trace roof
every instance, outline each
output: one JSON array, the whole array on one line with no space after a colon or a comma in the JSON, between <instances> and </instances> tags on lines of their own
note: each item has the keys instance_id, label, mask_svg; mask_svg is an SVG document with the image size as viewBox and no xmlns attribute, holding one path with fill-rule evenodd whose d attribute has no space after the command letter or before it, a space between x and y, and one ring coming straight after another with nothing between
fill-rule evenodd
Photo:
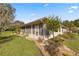
<instances>
[{"instance_id":1,"label":"roof","mask_svg":"<svg viewBox=\"0 0 79 59\"><path fill-rule=\"evenodd\" d=\"M43 18L38 19L34 21L28 23L23 26L23 27L27 26L25 27L33 25L42 24L46 18L47 17L43 17Z\"/></svg>"}]
</instances>

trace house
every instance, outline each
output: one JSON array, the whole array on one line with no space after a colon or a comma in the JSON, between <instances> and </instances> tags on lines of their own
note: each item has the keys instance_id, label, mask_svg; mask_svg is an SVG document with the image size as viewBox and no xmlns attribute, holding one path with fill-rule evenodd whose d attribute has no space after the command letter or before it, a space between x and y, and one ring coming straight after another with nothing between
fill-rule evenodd
<instances>
[{"instance_id":1,"label":"house","mask_svg":"<svg viewBox=\"0 0 79 59\"><path fill-rule=\"evenodd\" d=\"M39 19L34 21L26 24L22 27L21 34L24 34L29 37L33 39L39 39L39 38L47 40L48 39L53 37L52 32L50 32L46 29L46 25L44 21L45 19L46 18L41 18ZM57 36L58 34L62 34L62 28L60 28L58 32L54 32L54 35Z\"/></svg>"}]
</instances>

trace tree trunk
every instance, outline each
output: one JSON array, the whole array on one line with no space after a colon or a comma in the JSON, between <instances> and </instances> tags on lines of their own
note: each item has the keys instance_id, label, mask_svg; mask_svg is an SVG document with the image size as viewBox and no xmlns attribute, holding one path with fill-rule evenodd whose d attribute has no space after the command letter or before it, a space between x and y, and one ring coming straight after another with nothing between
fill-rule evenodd
<instances>
[{"instance_id":1,"label":"tree trunk","mask_svg":"<svg viewBox=\"0 0 79 59\"><path fill-rule=\"evenodd\" d=\"M54 38L54 30L53 32L53 40Z\"/></svg>"}]
</instances>

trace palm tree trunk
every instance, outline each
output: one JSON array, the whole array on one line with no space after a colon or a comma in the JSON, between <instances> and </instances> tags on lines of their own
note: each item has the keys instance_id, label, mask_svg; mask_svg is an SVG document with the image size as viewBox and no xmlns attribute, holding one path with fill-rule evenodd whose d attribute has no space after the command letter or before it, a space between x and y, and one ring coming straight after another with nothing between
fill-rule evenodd
<instances>
[{"instance_id":1,"label":"palm tree trunk","mask_svg":"<svg viewBox=\"0 0 79 59\"><path fill-rule=\"evenodd\" d=\"M53 40L54 38L54 30L53 32Z\"/></svg>"}]
</instances>

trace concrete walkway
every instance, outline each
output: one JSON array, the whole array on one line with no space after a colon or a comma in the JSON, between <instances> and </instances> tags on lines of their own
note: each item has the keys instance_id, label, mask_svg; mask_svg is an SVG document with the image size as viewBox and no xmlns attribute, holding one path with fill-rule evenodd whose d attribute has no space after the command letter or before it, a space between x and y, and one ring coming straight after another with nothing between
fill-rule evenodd
<instances>
[{"instance_id":1,"label":"concrete walkway","mask_svg":"<svg viewBox=\"0 0 79 59\"><path fill-rule=\"evenodd\" d=\"M48 50L47 52L44 48L44 45L46 44L40 43L35 40L36 41L34 41L37 46L41 51L44 56L50 56L50 53L49 55Z\"/></svg>"}]
</instances>

